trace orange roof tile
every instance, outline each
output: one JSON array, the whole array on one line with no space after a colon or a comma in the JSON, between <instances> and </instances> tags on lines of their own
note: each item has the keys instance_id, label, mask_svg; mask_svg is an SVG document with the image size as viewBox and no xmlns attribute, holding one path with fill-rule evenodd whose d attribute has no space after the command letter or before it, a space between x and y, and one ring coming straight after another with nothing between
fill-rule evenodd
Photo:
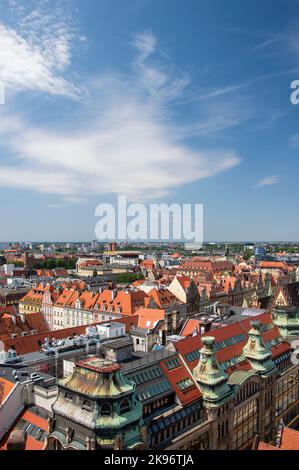
<instances>
[{"instance_id":1,"label":"orange roof tile","mask_svg":"<svg viewBox=\"0 0 299 470\"><path fill-rule=\"evenodd\" d=\"M260 267L262 268L277 269L281 269L286 270L288 269L286 264L284 262L274 261L263 261L260 263Z\"/></svg>"},{"instance_id":2,"label":"orange roof tile","mask_svg":"<svg viewBox=\"0 0 299 470\"><path fill-rule=\"evenodd\" d=\"M4 402L16 384L2 377L0 379L0 405Z\"/></svg>"},{"instance_id":3,"label":"orange roof tile","mask_svg":"<svg viewBox=\"0 0 299 470\"><path fill-rule=\"evenodd\" d=\"M136 325L140 328L150 329L154 328L159 321L164 319L165 315L165 310L160 309L140 308L135 312L137 313L135 314L139 316L138 321L138 325Z\"/></svg>"},{"instance_id":4,"label":"orange roof tile","mask_svg":"<svg viewBox=\"0 0 299 470\"><path fill-rule=\"evenodd\" d=\"M166 288L162 289L158 289L154 288L147 293L147 298L145 298L145 306L148 306L151 300L153 300L156 305L160 308L166 308L170 306L175 303L182 303L179 299L167 289Z\"/></svg>"},{"instance_id":5,"label":"orange roof tile","mask_svg":"<svg viewBox=\"0 0 299 470\"><path fill-rule=\"evenodd\" d=\"M9 437L16 428L21 419L36 426L46 432L48 431L48 425L47 420L43 418L28 410L24 410L21 414L17 419L11 428L2 441L0 446L0 450L7 450L7 444ZM37 440L29 435L27 435L26 439L25 450L42 450L45 443Z\"/></svg>"},{"instance_id":6,"label":"orange roof tile","mask_svg":"<svg viewBox=\"0 0 299 470\"><path fill-rule=\"evenodd\" d=\"M299 431L294 430L287 427L284 427L282 432L280 448L284 450L299 450Z\"/></svg>"},{"instance_id":7,"label":"orange roof tile","mask_svg":"<svg viewBox=\"0 0 299 470\"><path fill-rule=\"evenodd\" d=\"M194 333L199 334L200 332L200 322L198 319L194 319L190 318L191 319L188 319L181 332L180 331L180 335L185 337L190 336L192 336Z\"/></svg>"}]
</instances>

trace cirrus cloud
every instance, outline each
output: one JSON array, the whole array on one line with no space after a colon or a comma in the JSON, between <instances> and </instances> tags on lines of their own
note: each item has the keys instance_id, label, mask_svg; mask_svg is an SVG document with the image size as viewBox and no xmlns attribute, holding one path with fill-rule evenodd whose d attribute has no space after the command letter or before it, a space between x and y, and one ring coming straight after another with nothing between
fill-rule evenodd
<instances>
[{"instance_id":1,"label":"cirrus cloud","mask_svg":"<svg viewBox=\"0 0 299 470\"><path fill-rule=\"evenodd\" d=\"M2 125L0 131L2 146L11 157L11 164L0 162L0 186L28 189L61 196L67 201L83 200L91 196L116 193L125 195L132 200L163 197L179 186L213 176L232 168L240 163L240 157L231 149L208 148L196 148L188 146L185 139L190 135L201 134L206 127L212 131L210 115L208 124L201 122L182 129L169 114L167 104L182 95L189 82L189 78L177 72L172 64L155 61L155 56L159 51L157 38L150 32L144 32L134 37L132 42L136 55L131 65L131 74L124 76L116 72L109 75L103 75L89 85L90 101L84 104L79 103L77 116L67 117L64 128L51 125L51 129L33 124L21 114L0 114ZM23 60L35 53L24 46L20 53ZM235 124L235 122L220 120L221 128ZM44 82L43 91L51 93L51 84ZM56 92L61 89L56 82Z\"/></svg>"}]
</instances>

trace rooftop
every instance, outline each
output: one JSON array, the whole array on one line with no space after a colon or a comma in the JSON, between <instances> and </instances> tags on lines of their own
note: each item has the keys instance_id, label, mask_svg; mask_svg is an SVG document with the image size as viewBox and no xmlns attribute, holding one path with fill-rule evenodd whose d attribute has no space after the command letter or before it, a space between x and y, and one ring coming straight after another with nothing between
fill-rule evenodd
<instances>
[{"instance_id":1,"label":"rooftop","mask_svg":"<svg viewBox=\"0 0 299 470\"><path fill-rule=\"evenodd\" d=\"M104 372L108 373L113 372L120 370L120 366L117 364L110 361L95 356L81 361L76 362L76 365L88 369L98 372Z\"/></svg>"}]
</instances>

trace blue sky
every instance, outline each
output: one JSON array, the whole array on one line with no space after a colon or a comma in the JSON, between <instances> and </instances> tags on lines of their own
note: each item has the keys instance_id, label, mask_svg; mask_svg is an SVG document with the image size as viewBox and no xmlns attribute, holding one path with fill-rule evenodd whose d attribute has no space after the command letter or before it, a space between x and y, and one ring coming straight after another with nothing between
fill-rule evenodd
<instances>
[{"instance_id":1,"label":"blue sky","mask_svg":"<svg viewBox=\"0 0 299 470\"><path fill-rule=\"evenodd\" d=\"M0 79L5 86L5 104L0 105L0 240L92 240L95 236L95 209L98 203L115 202L117 194L126 195L131 201L204 204L204 240L299 240L298 198L299 107L290 103L290 82L299 78L299 26L298 22L299 2L294 0L259 1L219 0L38 0L2 0L0 6Z\"/></svg>"}]
</instances>

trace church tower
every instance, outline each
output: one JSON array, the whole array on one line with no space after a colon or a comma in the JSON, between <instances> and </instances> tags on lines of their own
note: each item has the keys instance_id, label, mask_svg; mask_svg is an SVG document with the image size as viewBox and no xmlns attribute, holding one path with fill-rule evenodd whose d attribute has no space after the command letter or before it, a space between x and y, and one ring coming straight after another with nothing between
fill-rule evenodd
<instances>
[{"instance_id":1,"label":"church tower","mask_svg":"<svg viewBox=\"0 0 299 470\"><path fill-rule=\"evenodd\" d=\"M278 327L281 335L285 338L299 335L299 299L297 291L298 287L296 284L287 284L279 286L274 302L272 310L273 323Z\"/></svg>"}]
</instances>

